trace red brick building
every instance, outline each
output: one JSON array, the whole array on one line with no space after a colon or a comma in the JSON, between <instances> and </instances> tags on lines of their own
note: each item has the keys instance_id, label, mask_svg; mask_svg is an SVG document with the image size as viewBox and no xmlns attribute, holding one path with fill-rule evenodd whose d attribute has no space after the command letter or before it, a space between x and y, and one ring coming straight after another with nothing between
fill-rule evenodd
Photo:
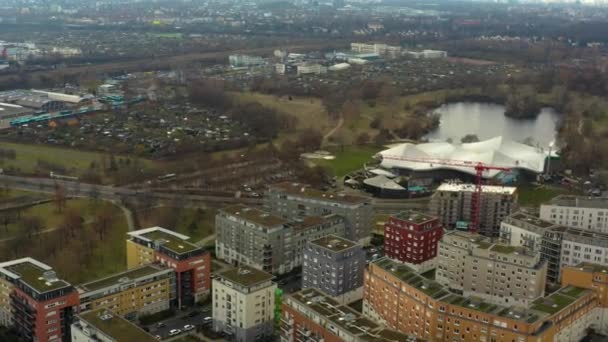
<instances>
[{"instance_id":1,"label":"red brick building","mask_svg":"<svg viewBox=\"0 0 608 342\"><path fill-rule=\"evenodd\" d=\"M405 263L412 265L420 265L434 258L437 254L438 243L443 235L443 227L439 222L438 218L421 213L410 211L406 211L390 217L385 225L384 232L384 252L387 257Z\"/></svg>"}]
</instances>

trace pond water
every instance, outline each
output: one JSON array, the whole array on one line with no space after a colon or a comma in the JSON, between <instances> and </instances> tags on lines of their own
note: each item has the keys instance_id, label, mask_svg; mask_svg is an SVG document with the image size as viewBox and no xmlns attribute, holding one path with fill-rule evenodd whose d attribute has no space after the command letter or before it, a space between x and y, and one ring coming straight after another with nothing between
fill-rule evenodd
<instances>
[{"instance_id":1,"label":"pond water","mask_svg":"<svg viewBox=\"0 0 608 342\"><path fill-rule=\"evenodd\" d=\"M530 137L534 140L535 144L546 147L555 139L556 131L561 115L551 108L543 108L541 112L536 119L519 119L509 118L504 115L505 107L501 105L487 103L465 102L458 102L443 105L432 112L440 115L440 126L425 136L430 141L446 141L449 137L454 142L459 142L462 137L468 134L476 134L481 141L501 135L512 140L521 142Z\"/></svg>"}]
</instances>

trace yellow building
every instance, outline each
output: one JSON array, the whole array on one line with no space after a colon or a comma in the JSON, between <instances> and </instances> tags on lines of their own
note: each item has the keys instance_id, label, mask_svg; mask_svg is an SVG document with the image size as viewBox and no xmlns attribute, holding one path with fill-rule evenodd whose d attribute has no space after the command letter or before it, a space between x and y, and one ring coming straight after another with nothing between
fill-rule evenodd
<instances>
[{"instance_id":1,"label":"yellow building","mask_svg":"<svg viewBox=\"0 0 608 342\"><path fill-rule=\"evenodd\" d=\"M527 308L496 305L474 296L462 296L452 292L433 280L422 276L406 266L385 258L370 263L364 278L364 291L363 314L383 324L389 328L430 341L467 341L496 342L505 341L528 342L578 341L585 335L586 329L597 321L596 309L599 303L595 291L573 286L566 286L548 296L536 300Z\"/></svg>"},{"instance_id":2,"label":"yellow building","mask_svg":"<svg viewBox=\"0 0 608 342\"><path fill-rule=\"evenodd\" d=\"M175 271L170 268L166 268L156 265L147 265L85 284L78 287L81 304L81 311L107 309L128 319L133 319L142 315L154 313L169 309L171 305L171 301L175 299Z\"/></svg>"},{"instance_id":3,"label":"yellow building","mask_svg":"<svg viewBox=\"0 0 608 342\"><path fill-rule=\"evenodd\" d=\"M599 303L596 313L596 318L598 322L594 323L591 327L597 331L608 334L608 266L604 266L588 263L582 263L576 266L567 266L562 269L562 285L566 285L575 286L583 288L592 289L597 295Z\"/></svg>"},{"instance_id":4,"label":"yellow building","mask_svg":"<svg viewBox=\"0 0 608 342\"><path fill-rule=\"evenodd\" d=\"M141 244L136 242L132 240L126 240L127 262L127 268L130 269L140 267L144 265L150 264L154 262L154 249Z\"/></svg>"},{"instance_id":5,"label":"yellow building","mask_svg":"<svg viewBox=\"0 0 608 342\"><path fill-rule=\"evenodd\" d=\"M10 326L12 323L12 317L10 299L10 294L12 293L14 285L10 282L4 278L2 274L0 274L0 326Z\"/></svg>"}]
</instances>

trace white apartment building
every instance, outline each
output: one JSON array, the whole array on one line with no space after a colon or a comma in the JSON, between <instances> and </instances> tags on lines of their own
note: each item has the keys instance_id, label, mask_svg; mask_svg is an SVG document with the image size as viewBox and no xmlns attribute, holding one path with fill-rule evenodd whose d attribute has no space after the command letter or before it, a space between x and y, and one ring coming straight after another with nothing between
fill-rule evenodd
<instances>
[{"instance_id":1,"label":"white apartment building","mask_svg":"<svg viewBox=\"0 0 608 342\"><path fill-rule=\"evenodd\" d=\"M608 233L608 198L601 198L561 195L551 200L549 203L541 205L540 214L540 218L547 221L573 228L603 233Z\"/></svg>"},{"instance_id":2,"label":"white apartment building","mask_svg":"<svg viewBox=\"0 0 608 342\"><path fill-rule=\"evenodd\" d=\"M608 266L608 234L599 233L570 228L563 231L561 246L561 259L560 268L567 266L575 266L581 263L591 263L604 266Z\"/></svg>"},{"instance_id":3,"label":"white apartment building","mask_svg":"<svg viewBox=\"0 0 608 342\"><path fill-rule=\"evenodd\" d=\"M219 273L213 280L213 329L218 332L224 332L229 336L231 341L244 342L260 340L272 336L273 332L276 284L272 281L273 275L247 266L243 266Z\"/></svg>"}]
</instances>

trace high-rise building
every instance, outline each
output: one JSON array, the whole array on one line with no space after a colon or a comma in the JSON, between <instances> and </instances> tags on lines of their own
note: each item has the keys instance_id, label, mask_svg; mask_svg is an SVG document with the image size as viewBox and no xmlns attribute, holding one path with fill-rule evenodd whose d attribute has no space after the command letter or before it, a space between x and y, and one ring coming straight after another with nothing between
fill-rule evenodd
<instances>
[{"instance_id":1,"label":"high-rise building","mask_svg":"<svg viewBox=\"0 0 608 342\"><path fill-rule=\"evenodd\" d=\"M227 333L233 341L244 342L261 340L273 335L276 284L272 281L273 275L247 266L243 266L218 273L213 280L213 330Z\"/></svg>"},{"instance_id":2,"label":"high-rise building","mask_svg":"<svg viewBox=\"0 0 608 342\"><path fill-rule=\"evenodd\" d=\"M333 297L342 304L351 302L362 298L363 275L365 266L365 253L361 245L349 240L332 235L308 242L304 252L304 262L302 270L302 288L317 288Z\"/></svg>"},{"instance_id":3,"label":"high-rise building","mask_svg":"<svg viewBox=\"0 0 608 342\"><path fill-rule=\"evenodd\" d=\"M210 254L200 247L187 241L190 237L159 227L152 227L128 233L127 247L127 265L129 269L140 267L151 263L155 263L172 268L176 274L176 283L177 307L180 308L184 305L191 305L209 295L211 282L211 259Z\"/></svg>"},{"instance_id":4,"label":"high-rise building","mask_svg":"<svg viewBox=\"0 0 608 342\"><path fill-rule=\"evenodd\" d=\"M174 269L156 264L151 264L119 273L91 282L77 286L80 298L80 311L85 312L91 310L107 309L130 320L135 319L142 315L152 314L169 309L176 298L175 289L175 273Z\"/></svg>"},{"instance_id":5,"label":"high-rise building","mask_svg":"<svg viewBox=\"0 0 608 342\"><path fill-rule=\"evenodd\" d=\"M546 277L547 263L541 260L539 253L529 253L525 248L496 243L492 242L490 238L467 232L454 231L446 234L439 244L439 253L437 260L436 280L441 284L452 289L461 291L468 296L477 296L490 303L502 305L517 305L525 307L538 298L544 296Z\"/></svg>"},{"instance_id":6,"label":"high-rise building","mask_svg":"<svg viewBox=\"0 0 608 342\"><path fill-rule=\"evenodd\" d=\"M371 238L370 234L372 226L373 212L371 202L368 198L341 193L325 192L313 189L305 185L296 183L281 183L270 186L265 197L265 205L268 211L291 220L308 216L323 216L331 214L342 216L345 220L345 237L350 240L361 242L367 242Z\"/></svg>"},{"instance_id":7,"label":"high-rise building","mask_svg":"<svg viewBox=\"0 0 608 342\"><path fill-rule=\"evenodd\" d=\"M443 226L448 229L462 228L465 229L470 225L475 186L474 184L442 183L431 199L430 208L431 215L438 217ZM479 210L479 229L481 234L488 236L497 237L499 233L500 223L504 218L517 210L517 189L513 187L483 185L481 191Z\"/></svg>"},{"instance_id":8,"label":"high-rise building","mask_svg":"<svg viewBox=\"0 0 608 342\"><path fill-rule=\"evenodd\" d=\"M331 214L324 216L309 216L291 221L267 212L254 208L236 205L220 210L216 216L216 257L234 265L245 264L266 272L282 274L302 265L302 259L303 251L307 241L319 238L331 234L344 235L344 218Z\"/></svg>"},{"instance_id":9,"label":"high-rise building","mask_svg":"<svg viewBox=\"0 0 608 342\"><path fill-rule=\"evenodd\" d=\"M280 335L283 342L307 341L316 342L322 341L327 342L340 342L344 341L355 342L365 342L369 341L380 342L410 341L415 342L419 340L387 328L363 316L357 311L336 301L331 297L316 289L304 289L298 292L285 297L282 304L282 311Z\"/></svg>"},{"instance_id":10,"label":"high-rise building","mask_svg":"<svg viewBox=\"0 0 608 342\"><path fill-rule=\"evenodd\" d=\"M578 341L587 334L586 327L579 322L591 322L599 304L596 293L592 290L571 286L565 286L546 297L537 299L525 309L519 305L511 306L496 305L486 301L476 295L468 296L455 293L431 279L421 276L409 267L385 257L370 263L366 272L363 308L364 314L392 329L429 341L524 341L529 342Z\"/></svg>"},{"instance_id":11,"label":"high-rise building","mask_svg":"<svg viewBox=\"0 0 608 342\"><path fill-rule=\"evenodd\" d=\"M14 328L21 340L43 342L70 341L70 326L73 321L74 314L78 313L79 298L78 293L72 285L58 278L52 268L31 258L24 258L11 261L0 263L0 275L3 287L2 296L3 323Z\"/></svg>"},{"instance_id":12,"label":"high-rise building","mask_svg":"<svg viewBox=\"0 0 608 342\"><path fill-rule=\"evenodd\" d=\"M572 228L591 231L608 234L608 198L561 195L556 197L547 203L541 205L540 212L540 218L550 222Z\"/></svg>"},{"instance_id":13,"label":"high-rise building","mask_svg":"<svg viewBox=\"0 0 608 342\"><path fill-rule=\"evenodd\" d=\"M406 211L398 214L390 216L384 227L384 252L387 257L405 263L409 266L421 272L435 268L435 262L433 261L437 254L437 247L439 242L443 235L443 228L439 222L438 218L417 212L410 211Z\"/></svg>"},{"instance_id":14,"label":"high-rise building","mask_svg":"<svg viewBox=\"0 0 608 342\"><path fill-rule=\"evenodd\" d=\"M150 342L157 341L154 337L132 323L118 315L108 310L100 309L77 315L75 322L71 326L72 342L121 342L125 341L144 342Z\"/></svg>"}]
</instances>

